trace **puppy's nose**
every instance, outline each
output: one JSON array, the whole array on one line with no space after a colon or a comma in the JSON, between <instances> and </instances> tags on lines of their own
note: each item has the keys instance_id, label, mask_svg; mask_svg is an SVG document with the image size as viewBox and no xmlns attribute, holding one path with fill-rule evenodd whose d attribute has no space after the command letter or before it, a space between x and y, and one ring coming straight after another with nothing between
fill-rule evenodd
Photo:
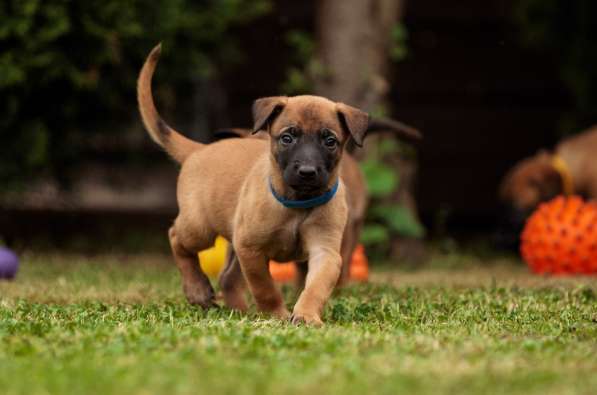
<instances>
[{"instance_id":1,"label":"puppy's nose","mask_svg":"<svg viewBox=\"0 0 597 395\"><path fill-rule=\"evenodd\" d=\"M298 173L301 178L306 179L310 179L314 178L317 174L317 170L315 166L305 165L301 165L298 169Z\"/></svg>"}]
</instances>

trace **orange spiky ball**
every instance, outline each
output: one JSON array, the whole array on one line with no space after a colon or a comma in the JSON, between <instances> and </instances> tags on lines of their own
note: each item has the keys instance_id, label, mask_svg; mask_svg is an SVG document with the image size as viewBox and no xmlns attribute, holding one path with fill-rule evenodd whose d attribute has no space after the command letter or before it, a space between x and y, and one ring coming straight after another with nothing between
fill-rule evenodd
<instances>
[{"instance_id":1,"label":"orange spiky ball","mask_svg":"<svg viewBox=\"0 0 597 395\"><path fill-rule=\"evenodd\" d=\"M597 274L597 204L584 202L579 196L565 197L560 196L540 206L528 219L521 236L521 253L523 258L535 273L560 275L569 274Z\"/></svg>"}]
</instances>

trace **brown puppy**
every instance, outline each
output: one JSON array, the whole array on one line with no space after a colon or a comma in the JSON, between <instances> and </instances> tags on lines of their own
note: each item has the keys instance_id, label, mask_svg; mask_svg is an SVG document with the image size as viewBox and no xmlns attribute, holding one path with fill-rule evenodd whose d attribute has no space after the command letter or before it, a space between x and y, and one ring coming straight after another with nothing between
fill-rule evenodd
<instances>
[{"instance_id":1,"label":"brown puppy","mask_svg":"<svg viewBox=\"0 0 597 395\"><path fill-rule=\"evenodd\" d=\"M368 200L364 178L354 158L349 155L345 154L340 164L339 176L346 187L346 202L348 209L348 217L342 235L340 254L342 263L340 274L335 285L344 284L348 278L348 271L353 252L358 244L360 233L364 222ZM219 277L219 282L225 304L229 307L242 311L247 309L245 298L245 283L238 260L233 248L229 248L224 268ZM297 273L296 286L298 290L304 289L309 269L308 261L303 260L296 260Z\"/></svg>"},{"instance_id":2,"label":"brown puppy","mask_svg":"<svg viewBox=\"0 0 597 395\"><path fill-rule=\"evenodd\" d=\"M590 199L597 199L597 162L596 158L597 148L597 126L584 132L564 140L557 145L553 154L543 150L533 157L522 160L505 176L500 188L500 198L517 210L528 212L534 209L540 202L548 200L560 194L578 194Z\"/></svg>"},{"instance_id":3,"label":"brown puppy","mask_svg":"<svg viewBox=\"0 0 597 395\"><path fill-rule=\"evenodd\" d=\"M368 195L365 180L356 160L349 154L345 154L340 164L339 176L346 187L346 201L348 209L348 216L341 243L342 268L338 283L343 284L348 278L348 271L353 252L358 243L360 233L363 225L368 204ZM244 282L238 266L234 251L230 249L227 257L225 266L219 278L220 287L229 292L224 292L225 298L234 298L231 300L225 299L226 304L240 310L246 310L244 299ZM270 140L267 133L259 133L253 136L249 130L236 128L223 130L216 132L216 139L239 137L250 137ZM297 262L298 275L296 287L301 290L304 285L308 269L307 262Z\"/></svg>"},{"instance_id":4,"label":"brown puppy","mask_svg":"<svg viewBox=\"0 0 597 395\"><path fill-rule=\"evenodd\" d=\"M346 186L347 194L348 218L342 240L341 253L343 263L338 285L343 285L348 279L350 264L354 250L358 244L369 201L369 197L364 177L356 160L349 154L345 154L340 166L340 177ZM227 258L225 267L219 279L221 288L231 289L235 292L226 292L228 296L234 295L234 302L226 301L230 305L234 305L241 310L246 308L243 298L242 275L239 269L231 266L238 263L235 258L235 254L231 250ZM418 130L397 121L383 118L370 120L366 133L390 132L401 140L412 141L420 140L422 136ZM246 137L269 139L269 136L265 133L252 134L250 130L239 128L221 129L215 133L215 139ZM298 274L296 284L298 290L304 286L308 268L307 262L297 262Z\"/></svg>"},{"instance_id":5,"label":"brown puppy","mask_svg":"<svg viewBox=\"0 0 597 395\"><path fill-rule=\"evenodd\" d=\"M294 307L291 321L321 324L321 312L339 277L341 268L340 246L347 217L345 187L337 175L345 143L351 138L360 146L368 124L368 114L350 106L314 96L272 97L257 100L253 105L254 131L268 130L271 142L258 139L230 139L206 145L188 140L167 125L158 114L152 99L151 81L160 52L159 45L152 50L141 71L138 82L138 102L144 124L152 138L181 164L177 190L179 214L169 232L169 236L174 258L181 273L185 295L190 303L208 307L214 305L214 292L207 278L196 262L196 252L211 246L218 234L231 241L240 263L240 267L259 310L283 319L288 318L289 314L268 270L268 260L309 260L309 271L304 289ZM319 198L323 203L312 208L288 208L289 203Z\"/></svg>"}]
</instances>

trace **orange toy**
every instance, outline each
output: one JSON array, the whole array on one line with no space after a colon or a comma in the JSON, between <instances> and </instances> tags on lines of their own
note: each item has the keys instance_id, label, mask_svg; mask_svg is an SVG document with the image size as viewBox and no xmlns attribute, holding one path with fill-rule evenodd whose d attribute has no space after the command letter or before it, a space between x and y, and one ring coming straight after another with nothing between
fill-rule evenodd
<instances>
[{"instance_id":1,"label":"orange toy","mask_svg":"<svg viewBox=\"0 0 597 395\"><path fill-rule=\"evenodd\" d=\"M535 273L568 274L597 274L597 204L584 202L579 196L566 197L558 197L547 203L541 204L527 221L521 236L521 255Z\"/></svg>"},{"instance_id":2,"label":"orange toy","mask_svg":"<svg viewBox=\"0 0 597 395\"><path fill-rule=\"evenodd\" d=\"M364 251L364 245L359 244L353 253L350 267L349 268L349 273L350 279L356 281L360 282L364 282L368 281L369 273L368 265L368 261Z\"/></svg>"},{"instance_id":3,"label":"orange toy","mask_svg":"<svg viewBox=\"0 0 597 395\"><path fill-rule=\"evenodd\" d=\"M287 263L281 263L271 260L269 263L269 267L270 273L275 281L284 283L293 281L296 276L296 268L295 264L291 262Z\"/></svg>"},{"instance_id":4,"label":"orange toy","mask_svg":"<svg viewBox=\"0 0 597 395\"><path fill-rule=\"evenodd\" d=\"M353 254L349 271L350 280L361 282L367 282L369 273L368 265L368 261L364 251L364 245L358 245ZM275 281L284 283L293 281L296 276L296 267L293 262L287 263L279 263L272 260L269 264L270 272Z\"/></svg>"}]
</instances>

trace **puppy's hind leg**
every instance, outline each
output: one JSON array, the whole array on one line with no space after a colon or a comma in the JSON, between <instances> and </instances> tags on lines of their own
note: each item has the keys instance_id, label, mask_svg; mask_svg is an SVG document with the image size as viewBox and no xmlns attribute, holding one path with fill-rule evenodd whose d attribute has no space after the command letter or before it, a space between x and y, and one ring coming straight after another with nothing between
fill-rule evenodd
<instances>
[{"instance_id":1,"label":"puppy's hind leg","mask_svg":"<svg viewBox=\"0 0 597 395\"><path fill-rule=\"evenodd\" d=\"M362 226L362 221L349 219L343 233L340 253L342 258L342 264L341 273L336 287L346 286L350 279L350 269L353 253L358 243L358 238L361 232Z\"/></svg>"},{"instance_id":2,"label":"puppy's hind leg","mask_svg":"<svg viewBox=\"0 0 597 395\"><path fill-rule=\"evenodd\" d=\"M231 246L228 248L226 264L219 278L219 283L226 306L232 309L238 310L243 312L247 310L247 305L244 294L246 289L245 281L241 270L239 260L234 250Z\"/></svg>"},{"instance_id":3,"label":"puppy's hind leg","mask_svg":"<svg viewBox=\"0 0 597 395\"><path fill-rule=\"evenodd\" d=\"M216 307L215 300L215 293L208 278L202 270L199 265L196 251L191 251L184 247L174 225L169 229L169 239L174 258L182 277L183 289L186 298L190 304L198 305L204 308Z\"/></svg>"},{"instance_id":4,"label":"puppy's hind leg","mask_svg":"<svg viewBox=\"0 0 597 395\"><path fill-rule=\"evenodd\" d=\"M294 263L296 268L295 287L298 295L304 289L307 275L308 273L308 261L298 261Z\"/></svg>"}]
</instances>

